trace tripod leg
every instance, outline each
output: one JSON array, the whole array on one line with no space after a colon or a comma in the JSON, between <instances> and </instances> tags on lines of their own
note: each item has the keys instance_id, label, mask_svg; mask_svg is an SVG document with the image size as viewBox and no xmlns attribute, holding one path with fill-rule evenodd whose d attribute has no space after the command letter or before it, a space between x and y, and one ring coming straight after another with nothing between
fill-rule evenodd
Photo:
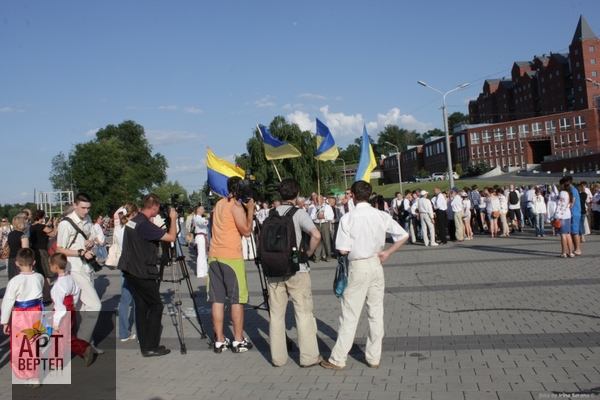
<instances>
[{"instance_id":1,"label":"tripod leg","mask_svg":"<svg viewBox=\"0 0 600 400\"><path fill-rule=\"evenodd\" d=\"M181 281L179 277L179 271L173 263L172 268L172 279L174 287L174 303L176 307L178 328L180 339L180 350L181 354L186 354L187 352L185 341L183 318L181 295L180 287Z\"/></svg>"},{"instance_id":2,"label":"tripod leg","mask_svg":"<svg viewBox=\"0 0 600 400\"><path fill-rule=\"evenodd\" d=\"M201 338L206 338L207 335L200 317L198 306L196 300L196 295L194 291L193 285L191 283L189 272L184 259L179 262L179 267L181 271L183 277L186 281L189 293L192 300L197 319L201 332Z\"/></svg>"}]
</instances>

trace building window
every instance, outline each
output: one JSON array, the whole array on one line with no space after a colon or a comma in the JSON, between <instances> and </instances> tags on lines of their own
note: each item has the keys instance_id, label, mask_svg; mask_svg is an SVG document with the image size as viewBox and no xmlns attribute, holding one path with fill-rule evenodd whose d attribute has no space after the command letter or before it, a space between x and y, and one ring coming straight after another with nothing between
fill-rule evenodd
<instances>
[{"instance_id":1,"label":"building window","mask_svg":"<svg viewBox=\"0 0 600 400\"><path fill-rule=\"evenodd\" d=\"M537 135L541 135L542 133L542 122L536 122L532 123L532 135L536 136Z\"/></svg>"},{"instance_id":2,"label":"building window","mask_svg":"<svg viewBox=\"0 0 600 400\"><path fill-rule=\"evenodd\" d=\"M591 64L596 64L596 59L595 58L591 58L590 61Z\"/></svg>"},{"instance_id":3,"label":"building window","mask_svg":"<svg viewBox=\"0 0 600 400\"><path fill-rule=\"evenodd\" d=\"M514 143L514 154L517 154L518 152L518 143L516 140Z\"/></svg>"},{"instance_id":4,"label":"building window","mask_svg":"<svg viewBox=\"0 0 600 400\"><path fill-rule=\"evenodd\" d=\"M481 158L481 149L478 145L477 150L477 157L480 158Z\"/></svg>"},{"instance_id":5,"label":"building window","mask_svg":"<svg viewBox=\"0 0 600 400\"><path fill-rule=\"evenodd\" d=\"M571 122L570 118L560 118L559 121L560 132L565 132L571 129Z\"/></svg>"},{"instance_id":6,"label":"building window","mask_svg":"<svg viewBox=\"0 0 600 400\"><path fill-rule=\"evenodd\" d=\"M519 166L520 165L519 162L519 157L517 156L515 156L515 166Z\"/></svg>"},{"instance_id":7,"label":"building window","mask_svg":"<svg viewBox=\"0 0 600 400\"><path fill-rule=\"evenodd\" d=\"M588 137L587 132L582 132L582 140L584 145L587 145L588 143Z\"/></svg>"},{"instance_id":8,"label":"building window","mask_svg":"<svg viewBox=\"0 0 600 400\"><path fill-rule=\"evenodd\" d=\"M580 143L579 137L579 133L576 132L574 135L575 141L575 145L577 145L577 147Z\"/></svg>"},{"instance_id":9,"label":"building window","mask_svg":"<svg viewBox=\"0 0 600 400\"><path fill-rule=\"evenodd\" d=\"M560 71L556 71L556 76L558 77L560 75Z\"/></svg>"},{"instance_id":10,"label":"building window","mask_svg":"<svg viewBox=\"0 0 600 400\"><path fill-rule=\"evenodd\" d=\"M592 70L594 71L591 71L591 75L594 77L598 76L597 75L597 71L596 70Z\"/></svg>"},{"instance_id":11,"label":"building window","mask_svg":"<svg viewBox=\"0 0 600 400\"><path fill-rule=\"evenodd\" d=\"M568 135L568 145L571 146L572 144L572 135L570 132Z\"/></svg>"},{"instance_id":12,"label":"building window","mask_svg":"<svg viewBox=\"0 0 600 400\"><path fill-rule=\"evenodd\" d=\"M495 155L498 155L499 153L499 151L498 144L493 145L495 146Z\"/></svg>"},{"instance_id":13,"label":"building window","mask_svg":"<svg viewBox=\"0 0 600 400\"><path fill-rule=\"evenodd\" d=\"M555 149L558 148L558 136L555 135L553 138L554 147Z\"/></svg>"},{"instance_id":14,"label":"building window","mask_svg":"<svg viewBox=\"0 0 600 400\"><path fill-rule=\"evenodd\" d=\"M586 121L585 116L578 116L574 117L574 126L576 130L585 129L586 127Z\"/></svg>"},{"instance_id":15,"label":"building window","mask_svg":"<svg viewBox=\"0 0 600 400\"><path fill-rule=\"evenodd\" d=\"M487 146L483 146L483 156L484 158L487 157Z\"/></svg>"},{"instance_id":16,"label":"building window","mask_svg":"<svg viewBox=\"0 0 600 400\"><path fill-rule=\"evenodd\" d=\"M589 46L589 52L594 52L595 51L595 47L593 46Z\"/></svg>"},{"instance_id":17,"label":"building window","mask_svg":"<svg viewBox=\"0 0 600 400\"><path fill-rule=\"evenodd\" d=\"M493 154L493 149L491 143L489 146L489 155L492 156Z\"/></svg>"},{"instance_id":18,"label":"building window","mask_svg":"<svg viewBox=\"0 0 600 400\"><path fill-rule=\"evenodd\" d=\"M521 156L521 165L525 166L524 165L526 164L525 160L525 156Z\"/></svg>"},{"instance_id":19,"label":"building window","mask_svg":"<svg viewBox=\"0 0 600 400\"><path fill-rule=\"evenodd\" d=\"M516 130L514 126L510 126L506 128L506 137L507 139L512 140L516 139Z\"/></svg>"},{"instance_id":20,"label":"building window","mask_svg":"<svg viewBox=\"0 0 600 400\"><path fill-rule=\"evenodd\" d=\"M560 135L561 147L565 147L565 144L564 135Z\"/></svg>"},{"instance_id":21,"label":"building window","mask_svg":"<svg viewBox=\"0 0 600 400\"><path fill-rule=\"evenodd\" d=\"M502 166L505 167L506 167L506 158L502 158Z\"/></svg>"},{"instance_id":22,"label":"building window","mask_svg":"<svg viewBox=\"0 0 600 400\"><path fill-rule=\"evenodd\" d=\"M518 126L519 132L519 138L528 137L530 132L529 128L529 124L523 124Z\"/></svg>"},{"instance_id":23,"label":"building window","mask_svg":"<svg viewBox=\"0 0 600 400\"><path fill-rule=\"evenodd\" d=\"M504 139L504 133L502 129L500 128L495 128L494 131L494 140L497 141L503 141Z\"/></svg>"},{"instance_id":24,"label":"building window","mask_svg":"<svg viewBox=\"0 0 600 400\"><path fill-rule=\"evenodd\" d=\"M490 168L494 168L494 159L492 158L490 158Z\"/></svg>"},{"instance_id":25,"label":"building window","mask_svg":"<svg viewBox=\"0 0 600 400\"><path fill-rule=\"evenodd\" d=\"M501 145L501 154L504 155L505 155L505 146L503 142Z\"/></svg>"},{"instance_id":26,"label":"building window","mask_svg":"<svg viewBox=\"0 0 600 400\"><path fill-rule=\"evenodd\" d=\"M475 159L475 153L476 155L475 150L475 149L473 146L471 149L471 158Z\"/></svg>"},{"instance_id":27,"label":"building window","mask_svg":"<svg viewBox=\"0 0 600 400\"><path fill-rule=\"evenodd\" d=\"M510 155L512 154L512 148L510 144L507 144L507 154Z\"/></svg>"},{"instance_id":28,"label":"building window","mask_svg":"<svg viewBox=\"0 0 600 400\"><path fill-rule=\"evenodd\" d=\"M478 144L480 143L480 139L479 132L471 132L470 134L471 140L471 144Z\"/></svg>"},{"instance_id":29,"label":"building window","mask_svg":"<svg viewBox=\"0 0 600 400\"><path fill-rule=\"evenodd\" d=\"M487 143L491 142L491 134L488 130L484 130L482 133L482 141L483 143Z\"/></svg>"},{"instance_id":30,"label":"building window","mask_svg":"<svg viewBox=\"0 0 600 400\"><path fill-rule=\"evenodd\" d=\"M546 134L552 134L556 133L556 124L554 120L550 120L545 122L546 132Z\"/></svg>"}]
</instances>

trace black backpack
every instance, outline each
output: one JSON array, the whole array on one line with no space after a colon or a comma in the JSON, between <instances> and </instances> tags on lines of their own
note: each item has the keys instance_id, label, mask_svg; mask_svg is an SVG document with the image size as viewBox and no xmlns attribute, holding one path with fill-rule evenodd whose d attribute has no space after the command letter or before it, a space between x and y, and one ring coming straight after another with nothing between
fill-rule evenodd
<instances>
[{"instance_id":1,"label":"black backpack","mask_svg":"<svg viewBox=\"0 0 600 400\"><path fill-rule=\"evenodd\" d=\"M268 217L264 220L261 229L259 245L258 251L263 270L266 277L282 277L293 276L299 270L299 266L298 262L304 262L300 257L300 249L297 249L298 260L292 260L293 247L298 247L293 219L294 214L299 210L292 205L283 215L279 215L276 209L270 210Z\"/></svg>"},{"instance_id":2,"label":"black backpack","mask_svg":"<svg viewBox=\"0 0 600 400\"><path fill-rule=\"evenodd\" d=\"M511 205L515 205L519 203L519 197L516 191L510 191L509 196L509 202Z\"/></svg>"},{"instance_id":3,"label":"black backpack","mask_svg":"<svg viewBox=\"0 0 600 400\"><path fill-rule=\"evenodd\" d=\"M404 198L397 207L398 213L398 217L400 220L404 220L408 217L410 213L405 209L404 204Z\"/></svg>"}]
</instances>

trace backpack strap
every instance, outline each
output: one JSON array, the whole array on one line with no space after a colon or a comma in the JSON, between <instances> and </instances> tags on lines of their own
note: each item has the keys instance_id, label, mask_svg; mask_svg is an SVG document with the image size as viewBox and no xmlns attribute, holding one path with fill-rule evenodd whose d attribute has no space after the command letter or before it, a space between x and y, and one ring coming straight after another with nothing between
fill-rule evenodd
<instances>
[{"instance_id":1,"label":"backpack strap","mask_svg":"<svg viewBox=\"0 0 600 400\"><path fill-rule=\"evenodd\" d=\"M72 221L69 217L65 217L64 220L70 223L75 230L76 230L76 234L73 239L72 241L67 248L70 249L71 247L74 243L77 237L77 234L80 234L85 238L83 239L88 240L88 238L86 234L75 224L73 220Z\"/></svg>"}]
</instances>

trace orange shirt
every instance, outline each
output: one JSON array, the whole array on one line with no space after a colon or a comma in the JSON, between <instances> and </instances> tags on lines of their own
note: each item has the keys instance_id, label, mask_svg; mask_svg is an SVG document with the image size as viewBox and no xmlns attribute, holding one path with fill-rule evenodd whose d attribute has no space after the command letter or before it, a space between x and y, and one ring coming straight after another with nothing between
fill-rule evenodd
<instances>
[{"instance_id":1,"label":"orange shirt","mask_svg":"<svg viewBox=\"0 0 600 400\"><path fill-rule=\"evenodd\" d=\"M214 208L212 226L212 235L210 243L209 257L234 259L243 258L241 240L241 235L236 226L233 215L233 207L238 206L235 199L228 200L226 197L217 202Z\"/></svg>"}]
</instances>

